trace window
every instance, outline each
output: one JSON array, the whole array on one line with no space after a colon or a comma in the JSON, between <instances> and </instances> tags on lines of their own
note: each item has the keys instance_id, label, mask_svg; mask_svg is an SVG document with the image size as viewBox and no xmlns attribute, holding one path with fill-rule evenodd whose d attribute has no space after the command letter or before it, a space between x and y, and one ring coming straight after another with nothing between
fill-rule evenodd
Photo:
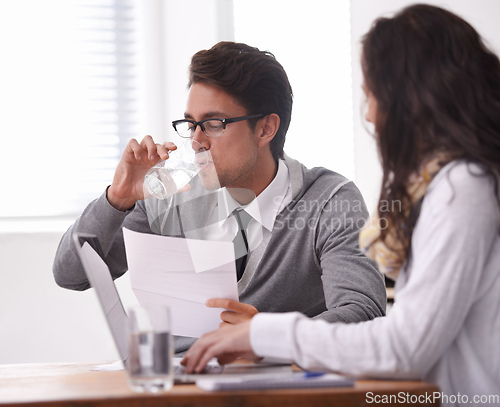
<instances>
[{"instance_id":1,"label":"window","mask_svg":"<svg viewBox=\"0 0 500 407\"><path fill-rule=\"evenodd\" d=\"M100 195L111 181L121 153L129 138L135 137L141 108L138 89L138 55L139 51L135 0L25 0L21 2L2 2L0 6L0 44L3 54L0 79L0 99L1 111L0 130L3 156L0 162L1 183L0 220L17 219L38 219L50 217L76 217L90 201Z\"/></svg>"}]
</instances>

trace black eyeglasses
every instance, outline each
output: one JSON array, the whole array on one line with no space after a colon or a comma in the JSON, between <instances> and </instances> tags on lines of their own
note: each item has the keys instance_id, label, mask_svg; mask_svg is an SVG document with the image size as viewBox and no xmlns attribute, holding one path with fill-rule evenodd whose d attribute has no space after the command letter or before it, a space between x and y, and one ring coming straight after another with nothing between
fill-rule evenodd
<instances>
[{"instance_id":1,"label":"black eyeglasses","mask_svg":"<svg viewBox=\"0 0 500 407\"><path fill-rule=\"evenodd\" d=\"M229 118L211 118L200 121L196 121L188 119L177 120L172 122L173 127L180 137L187 138L192 138L198 125L208 137L219 137L223 134L227 124L261 117L265 114L254 114L252 115Z\"/></svg>"}]
</instances>

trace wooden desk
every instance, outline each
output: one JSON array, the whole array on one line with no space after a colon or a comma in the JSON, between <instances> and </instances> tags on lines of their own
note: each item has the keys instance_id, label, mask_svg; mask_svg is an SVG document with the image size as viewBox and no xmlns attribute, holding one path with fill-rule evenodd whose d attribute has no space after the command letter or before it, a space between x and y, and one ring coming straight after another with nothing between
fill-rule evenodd
<instances>
[{"instance_id":1,"label":"wooden desk","mask_svg":"<svg viewBox=\"0 0 500 407\"><path fill-rule=\"evenodd\" d=\"M134 393L129 389L125 371L91 371L95 364L25 364L23 365L0 365L0 406L22 407L27 406L46 407L44 406L98 407L105 406L109 407L200 406L232 407L237 406L264 406L269 407L292 406L340 406L344 407L377 404L386 406L405 405L400 403L374 403L374 397L383 395L395 397L402 394L406 397L424 397L438 391L436 386L416 381L357 381L353 388L265 390L261 391L206 392L193 385L175 385L170 392L159 395L154 395ZM370 399L372 403L367 403L367 392L371 392ZM406 403L406 405L418 405L415 403Z\"/></svg>"}]
</instances>

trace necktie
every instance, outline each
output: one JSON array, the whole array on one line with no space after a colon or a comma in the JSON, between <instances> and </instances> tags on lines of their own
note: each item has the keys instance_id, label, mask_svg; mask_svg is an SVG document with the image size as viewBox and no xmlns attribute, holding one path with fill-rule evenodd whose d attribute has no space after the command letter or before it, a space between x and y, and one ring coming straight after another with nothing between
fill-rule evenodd
<instances>
[{"instance_id":1,"label":"necktie","mask_svg":"<svg viewBox=\"0 0 500 407\"><path fill-rule=\"evenodd\" d=\"M237 274L237 280L239 281L243 274L246 264L247 260L248 248L248 242L246 234L246 229L249 223L252 218L247 212L241 209L236 209L233 213L237 221L238 225L238 232L236 236L233 241L235 249L236 266Z\"/></svg>"}]
</instances>

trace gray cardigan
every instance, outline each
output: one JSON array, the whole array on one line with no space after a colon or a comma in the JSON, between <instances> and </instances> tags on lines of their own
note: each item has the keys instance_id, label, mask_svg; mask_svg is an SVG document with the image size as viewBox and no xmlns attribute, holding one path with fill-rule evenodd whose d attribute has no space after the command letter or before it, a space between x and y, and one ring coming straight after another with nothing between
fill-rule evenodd
<instances>
[{"instance_id":1,"label":"gray cardigan","mask_svg":"<svg viewBox=\"0 0 500 407\"><path fill-rule=\"evenodd\" d=\"M323 168L306 169L301 163L286 157L292 189L292 201L277 216L271 236L253 251L242 278L238 283L240 301L254 305L261 312L281 312L298 311L309 317L319 318L332 322L358 322L384 315L386 301L384 281L376 266L360 252L358 245L358 232L368 214L362 196L354 184L338 174ZM97 234L113 278L117 278L126 272L127 266L122 233L122 226L139 232L199 238L200 228L217 201L215 194L208 192L197 200L186 201L180 193L172 202L153 200L140 201L130 210L124 213L115 209L107 202L105 194L90 204L62 238L55 258L53 270L56 283L62 287L77 290L85 290L90 286L74 248L71 236L74 231ZM187 349L193 340L186 338L176 338L176 352Z\"/></svg>"}]
</instances>

